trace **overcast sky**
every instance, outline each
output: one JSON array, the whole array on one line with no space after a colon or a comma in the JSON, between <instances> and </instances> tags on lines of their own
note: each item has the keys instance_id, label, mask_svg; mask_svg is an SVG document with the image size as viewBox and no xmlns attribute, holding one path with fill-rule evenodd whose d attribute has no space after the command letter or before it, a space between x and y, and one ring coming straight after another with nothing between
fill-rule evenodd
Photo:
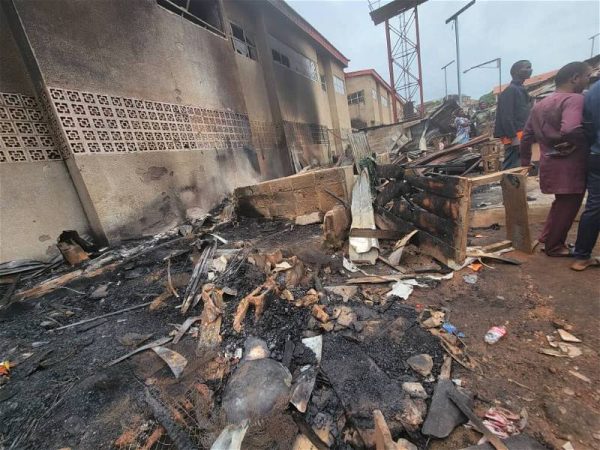
<instances>
[{"instance_id":1,"label":"overcast sky","mask_svg":"<svg viewBox=\"0 0 600 450\"><path fill-rule=\"evenodd\" d=\"M531 1L479 0L459 17L461 53L461 70L497 57L502 58L502 82L509 80L509 65L520 59L530 59L533 65L534 75L556 69L569 62L589 58L591 49L590 36L600 32L600 0L537 0ZM350 60L348 71L373 68L389 81L384 25L374 26L370 18L368 2L364 0L288 0L289 4L316 28ZM419 18L425 101L444 97L444 79L441 67L455 58L454 28L444 23L447 18L469 2L465 0L430 0L419 7ZM462 93L478 98L497 84L498 71L491 69L475 69L462 76ZM448 92L457 92L456 65L448 67ZM600 53L600 43L596 37L595 54Z\"/></svg>"}]
</instances>

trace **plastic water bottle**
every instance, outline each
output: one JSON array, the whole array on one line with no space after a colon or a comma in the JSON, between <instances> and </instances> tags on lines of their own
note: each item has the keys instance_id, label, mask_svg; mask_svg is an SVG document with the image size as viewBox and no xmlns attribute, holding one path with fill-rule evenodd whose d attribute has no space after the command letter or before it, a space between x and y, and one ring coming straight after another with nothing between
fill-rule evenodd
<instances>
[{"instance_id":1,"label":"plastic water bottle","mask_svg":"<svg viewBox=\"0 0 600 450\"><path fill-rule=\"evenodd\" d=\"M503 326L495 326L491 328L490 328L486 334L485 335L484 339L486 343L490 344L494 344L498 342L507 332L506 328Z\"/></svg>"}]
</instances>

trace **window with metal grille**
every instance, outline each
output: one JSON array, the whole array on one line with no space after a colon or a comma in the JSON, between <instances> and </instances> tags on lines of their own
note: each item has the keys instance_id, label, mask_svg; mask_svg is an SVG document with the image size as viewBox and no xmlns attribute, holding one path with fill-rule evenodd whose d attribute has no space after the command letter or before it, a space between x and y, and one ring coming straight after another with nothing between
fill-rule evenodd
<instances>
[{"instance_id":1,"label":"window with metal grille","mask_svg":"<svg viewBox=\"0 0 600 450\"><path fill-rule=\"evenodd\" d=\"M350 94L347 96L348 102L349 105L354 104L365 103L364 93L364 89Z\"/></svg>"},{"instance_id":2,"label":"window with metal grille","mask_svg":"<svg viewBox=\"0 0 600 450\"><path fill-rule=\"evenodd\" d=\"M236 52L253 60L257 60L256 46L253 39L240 27L232 23L230 23L232 38L233 47Z\"/></svg>"},{"instance_id":3,"label":"window with metal grille","mask_svg":"<svg viewBox=\"0 0 600 450\"><path fill-rule=\"evenodd\" d=\"M207 29L215 33L225 37L222 19L218 0L157 0L157 4L163 8L172 12L195 24Z\"/></svg>"},{"instance_id":4,"label":"window with metal grille","mask_svg":"<svg viewBox=\"0 0 600 450\"><path fill-rule=\"evenodd\" d=\"M325 75L320 74L320 81L322 90L326 92L327 91Z\"/></svg>"},{"instance_id":5,"label":"window with metal grille","mask_svg":"<svg viewBox=\"0 0 600 450\"><path fill-rule=\"evenodd\" d=\"M334 75L334 91L340 94L345 94L345 88L343 79L340 78Z\"/></svg>"},{"instance_id":6,"label":"window with metal grille","mask_svg":"<svg viewBox=\"0 0 600 450\"><path fill-rule=\"evenodd\" d=\"M329 141L327 132L327 128L323 126L315 124L309 124L309 128L312 140L314 144L328 144Z\"/></svg>"},{"instance_id":7,"label":"window with metal grille","mask_svg":"<svg viewBox=\"0 0 600 450\"><path fill-rule=\"evenodd\" d=\"M372 97L375 100L377 100L377 93L375 89L371 89Z\"/></svg>"}]
</instances>

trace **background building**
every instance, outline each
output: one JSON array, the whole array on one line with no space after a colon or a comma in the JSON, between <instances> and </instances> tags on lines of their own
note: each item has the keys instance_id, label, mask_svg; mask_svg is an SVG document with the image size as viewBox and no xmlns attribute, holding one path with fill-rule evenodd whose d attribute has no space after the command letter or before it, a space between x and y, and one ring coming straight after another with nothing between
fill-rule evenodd
<instances>
[{"instance_id":1,"label":"background building","mask_svg":"<svg viewBox=\"0 0 600 450\"><path fill-rule=\"evenodd\" d=\"M208 211L235 187L292 173L315 160L325 163L343 151L343 140L351 128L343 72L349 60L282 0L237 1L233 0L102 0L2 0L0 18L0 261L26 257L43 258L54 251L56 238L64 228L90 234L100 243L154 234L181 221L189 207L199 207Z\"/></svg>"},{"instance_id":2,"label":"background building","mask_svg":"<svg viewBox=\"0 0 600 450\"><path fill-rule=\"evenodd\" d=\"M345 73L348 96L348 104L351 122L353 128L363 128L385 124L389 124L393 122L392 98L394 98L393 90L385 80L373 69L369 69ZM398 96L396 96L397 108L399 120L403 117L403 109L402 104Z\"/></svg>"}]
</instances>

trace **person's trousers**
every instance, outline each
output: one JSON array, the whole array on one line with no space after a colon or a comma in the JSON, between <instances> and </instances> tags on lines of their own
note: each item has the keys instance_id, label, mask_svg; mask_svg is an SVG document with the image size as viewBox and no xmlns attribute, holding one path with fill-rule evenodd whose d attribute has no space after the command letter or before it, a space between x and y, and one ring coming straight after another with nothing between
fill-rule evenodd
<instances>
[{"instance_id":1,"label":"person's trousers","mask_svg":"<svg viewBox=\"0 0 600 450\"><path fill-rule=\"evenodd\" d=\"M577 237L574 254L577 259L589 259L598 237L600 229L600 155L590 154L588 161L587 186L587 199L584 211L580 218Z\"/></svg>"},{"instance_id":2,"label":"person's trousers","mask_svg":"<svg viewBox=\"0 0 600 450\"><path fill-rule=\"evenodd\" d=\"M584 194L555 194L555 199L553 202L541 234L538 241L545 244L545 251L548 256L556 256L564 252L567 235L571 227L584 198Z\"/></svg>"},{"instance_id":3,"label":"person's trousers","mask_svg":"<svg viewBox=\"0 0 600 450\"><path fill-rule=\"evenodd\" d=\"M508 170L506 169L516 168L521 166L520 161L520 149L519 145L505 145L504 150L504 159L502 163L502 170Z\"/></svg>"}]
</instances>

